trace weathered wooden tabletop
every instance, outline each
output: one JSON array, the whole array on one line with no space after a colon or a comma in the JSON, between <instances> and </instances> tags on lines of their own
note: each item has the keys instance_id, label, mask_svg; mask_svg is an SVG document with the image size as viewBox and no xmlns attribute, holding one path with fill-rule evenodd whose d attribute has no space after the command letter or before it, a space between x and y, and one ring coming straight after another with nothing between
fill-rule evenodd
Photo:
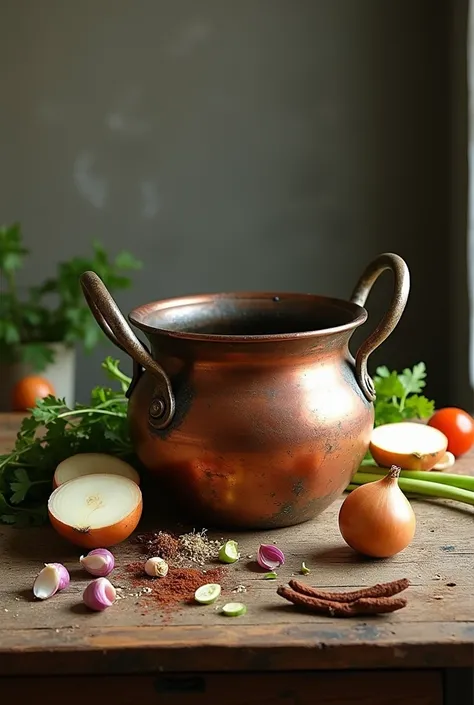
<instances>
[{"instance_id":1,"label":"weathered wooden tabletop","mask_svg":"<svg viewBox=\"0 0 474 705\"><path fill-rule=\"evenodd\" d=\"M411 546L393 559L382 561L361 559L344 544L337 527L338 502L317 519L306 524L282 530L226 536L238 540L243 556L254 555L260 542L277 542L286 554L286 564L279 571L278 581L265 580L247 557L229 567L228 587L217 604L232 600L244 601L248 609L246 616L232 619L221 616L214 606L187 606L165 617L158 606L129 587L120 567L140 557L138 547L130 541L114 548L118 569L113 577L127 595L103 613L88 613L80 601L87 580L77 564L80 551L64 542L49 528L17 530L0 526L0 675L59 673L70 674L115 674L166 671L262 671L326 669L471 667L474 662L474 508L441 501L412 501L417 517L417 534ZM408 607L392 615L345 620L302 613L276 595L276 587L298 571L303 560L312 569L305 581L326 588L357 588L406 576L412 583L407 591ZM71 588L43 602L33 601L31 589L36 574L47 561L62 561L71 571ZM19 419L0 416L0 451L12 446ZM474 473L474 454L457 462L456 471ZM238 585L246 585L247 593L235 595L231 590ZM157 520L155 528L165 528Z\"/></svg>"}]
</instances>

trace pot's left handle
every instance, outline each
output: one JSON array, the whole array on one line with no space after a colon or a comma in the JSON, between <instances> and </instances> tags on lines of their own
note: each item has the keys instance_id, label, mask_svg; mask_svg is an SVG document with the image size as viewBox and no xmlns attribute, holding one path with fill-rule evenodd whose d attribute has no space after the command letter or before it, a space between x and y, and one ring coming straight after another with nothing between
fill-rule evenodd
<instances>
[{"instance_id":1,"label":"pot's left handle","mask_svg":"<svg viewBox=\"0 0 474 705\"><path fill-rule=\"evenodd\" d=\"M132 357L134 364L134 376L126 397L130 396L143 367L154 377L156 384L149 412L149 419L153 426L158 429L165 428L172 420L175 410L175 401L170 381L164 370L151 356L142 342L136 337L113 298L98 275L90 270L81 275L80 281L84 296L95 319L108 338L120 349Z\"/></svg>"},{"instance_id":2,"label":"pot's left handle","mask_svg":"<svg viewBox=\"0 0 474 705\"><path fill-rule=\"evenodd\" d=\"M359 280L351 296L351 301L363 307L374 283L385 270L391 270L394 276L394 293L388 310L376 328L361 345L356 355L356 375L358 383L368 401L374 401L376 396L373 382L368 373L367 364L369 356L392 332L398 323L405 308L410 290L410 277L409 270L404 260L398 255L391 253L385 253L378 256L374 261L369 264Z\"/></svg>"}]
</instances>

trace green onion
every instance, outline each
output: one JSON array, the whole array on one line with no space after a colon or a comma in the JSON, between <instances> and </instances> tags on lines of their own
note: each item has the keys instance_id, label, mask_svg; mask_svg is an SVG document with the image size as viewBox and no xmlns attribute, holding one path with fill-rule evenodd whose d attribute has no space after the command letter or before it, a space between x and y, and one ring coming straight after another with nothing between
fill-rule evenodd
<instances>
[{"instance_id":1,"label":"green onion","mask_svg":"<svg viewBox=\"0 0 474 705\"><path fill-rule=\"evenodd\" d=\"M400 474L400 478L404 478L429 482L435 482L472 491L474 491L474 476L468 476L459 474L431 471L418 471L402 470ZM380 475L385 475L384 468L372 465L370 466L364 466L363 472L366 473Z\"/></svg>"},{"instance_id":2,"label":"green onion","mask_svg":"<svg viewBox=\"0 0 474 705\"><path fill-rule=\"evenodd\" d=\"M226 616L233 617L237 617L246 614L247 610L246 606L242 603L226 603L222 608L222 613Z\"/></svg>"},{"instance_id":3,"label":"green onion","mask_svg":"<svg viewBox=\"0 0 474 705\"><path fill-rule=\"evenodd\" d=\"M408 479L404 476L399 478L398 482L400 490L415 494L453 500L468 504L474 505L474 492L464 489L436 482L417 479ZM357 486L382 479L386 474L377 475L370 473L357 472L353 478L350 486L346 489L353 490Z\"/></svg>"},{"instance_id":4,"label":"green onion","mask_svg":"<svg viewBox=\"0 0 474 705\"><path fill-rule=\"evenodd\" d=\"M195 592L195 600L201 604L210 604L218 598L221 593L221 586L218 584L206 584L199 587Z\"/></svg>"},{"instance_id":5,"label":"green onion","mask_svg":"<svg viewBox=\"0 0 474 705\"><path fill-rule=\"evenodd\" d=\"M232 540L227 540L220 548L218 557L220 561L226 563L234 563L240 558L240 554L238 550L238 546L237 542Z\"/></svg>"},{"instance_id":6,"label":"green onion","mask_svg":"<svg viewBox=\"0 0 474 705\"><path fill-rule=\"evenodd\" d=\"M277 578L278 576L276 572L274 571L272 571L266 574L265 573L264 579L268 580L272 580Z\"/></svg>"}]
</instances>

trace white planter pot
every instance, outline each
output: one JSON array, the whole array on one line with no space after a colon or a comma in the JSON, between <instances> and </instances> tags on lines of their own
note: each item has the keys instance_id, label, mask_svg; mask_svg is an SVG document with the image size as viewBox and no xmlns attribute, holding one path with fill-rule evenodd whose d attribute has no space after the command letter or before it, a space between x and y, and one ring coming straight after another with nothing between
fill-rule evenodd
<instances>
[{"instance_id":1,"label":"white planter pot","mask_svg":"<svg viewBox=\"0 0 474 705\"><path fill-rule=\"evenodd\" d=\"M68 406L73 406L75 402L75 386L76 356L75 349L60 343L54 343L49 346L55 351L55 361L40 373L35 372L30 365L20 362L4 364L0 362L0 412L11 412L11 396L14 385L25 376L33 374L43 377L49 381L54 388L56 397L65 398Z\"/></svg>"}]
</instances>

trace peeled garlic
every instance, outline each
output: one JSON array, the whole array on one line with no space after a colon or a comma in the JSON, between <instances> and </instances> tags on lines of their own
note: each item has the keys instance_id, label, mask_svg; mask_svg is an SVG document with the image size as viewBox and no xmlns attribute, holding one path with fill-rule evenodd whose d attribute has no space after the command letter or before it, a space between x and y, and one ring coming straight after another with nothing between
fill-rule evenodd
<instances>
[{"instance_id":1,"label":"peeled garlic","mask_svg":"<svg viewBox=\"0 0 474 705\"><path fill-rule=\"evenodd\" d=\"M163 559L159 557L151 557L145 564L145 570L146 574L152 577L164 577L167 575L169 568L168 563Z\"/></svg>"},{"instance_id":2,"label":"peeled garlic","mask_svg":"<svg viewBox=\"0 0 474 705\"><path fill-rule=\"evenodd\" d=\"M441 459L432 469L436 471L440 471L445 470L451 467L455 464L455 456L451 452L447 451Z\"/></svg>"}]
</instances>

